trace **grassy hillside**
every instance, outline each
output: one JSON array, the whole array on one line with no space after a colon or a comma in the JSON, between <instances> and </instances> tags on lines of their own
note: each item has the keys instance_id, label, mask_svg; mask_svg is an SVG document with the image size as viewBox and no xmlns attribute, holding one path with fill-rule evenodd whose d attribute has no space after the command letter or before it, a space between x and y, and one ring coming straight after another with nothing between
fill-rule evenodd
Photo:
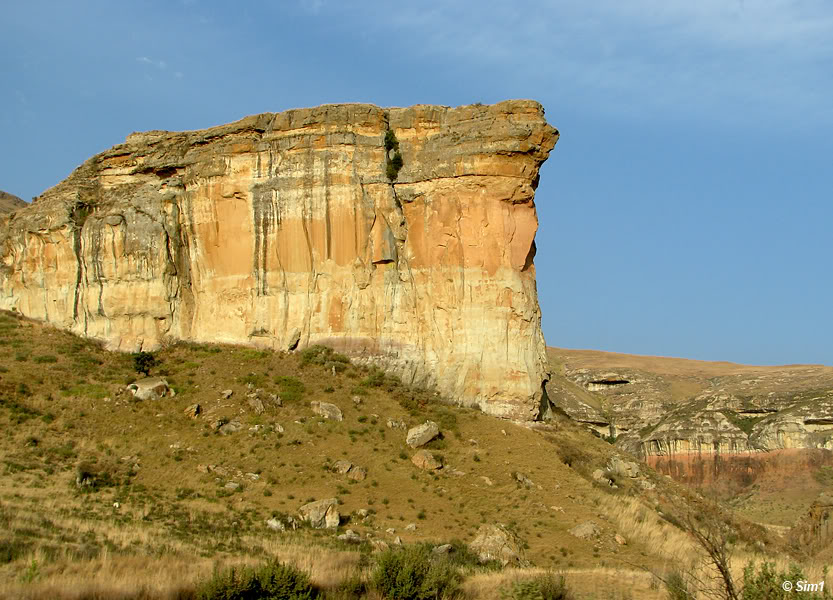
<instances>
[{"instance_id":1,"label":"grassy hillside","mask_svg":"<svg viewBox=\"0 0 833 600\"><path fill-rule=\"evenodd\" d=\"M472 541L480 524L503 523L520 538L533 570L501 571L470 566L465 569L469 597L496 598L509 581L545 569L561 570L579 595L596 587L587 574L609 583L612 597L663 597L643 567L659 571L693 556L689 539L662 515L697 499L681 487L643 468L638 478L619 478L616 488L595 481L591 474L609 463L616 449L563 417L532 428L492 418L477 411L446 406L430 392L410 388L376 370L317 347L289 355L233 346L177 344L158 352L151 374L166 377L176 396L138 402L125 388L139 376L130 355L104 352L96 343L2 312L0 320L0 595L30 598L93 598L174 597L221 564L256 563L266 556L278 557L308 571L319 586L329 590L350 577L366 578L373 561L371 540L440 543L453 542L459 548ZM337 532L305 528L276 533L265 526L268 518L293 516L305 502L337 496L343 521ZM434 475L414 467L403 429L387 426L390 419L413 427L430 419L438 423L444 435L427 446L446 466ZM768 556L780 551L779 542L755 527L739 524L738 548L765 548ZM367 478L358 482L332 471L333 462L344 459L367 470ZM310 401L331 402L342 408L343 421L328 420L311 412ZM590 520L599 532L587 539L576 538L569 530ZM350 545L335 538L349 527L366 541ZM266 409L259 415L247 396L258 391ZM226 434L217 425L238 421L240 430ZM200 415L191 419L185 409L199 403ZM268 400L279 395L282 407Z\"/></svg>"}]
</instances>

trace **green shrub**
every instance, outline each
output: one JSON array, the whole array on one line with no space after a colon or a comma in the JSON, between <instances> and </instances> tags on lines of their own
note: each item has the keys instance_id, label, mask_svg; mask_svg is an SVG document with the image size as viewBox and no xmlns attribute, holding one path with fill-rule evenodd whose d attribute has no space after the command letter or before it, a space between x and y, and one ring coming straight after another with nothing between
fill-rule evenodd
<instances>
[{"instance_id":1,"label":"green shrub","mask_svg":"<svg viewBox=\"0 0 833 600\"><path fill-rule=\"evenodd\" d=\"M390 600L434 600L438 598L452 598L460 595L462 576L445 556L433 554L429 545L419 545L385 551L378 557L376 566L372 575L372 585L382 596Z\"/></svg>"},{"instance_id":2,"label":"green shrub","mask_svg":"<svg viewBox=\"0 0 833 600\"><path fill-rule=\"evenodd\" d=\"M318 592L312 586L307 575L293 567L275 562L270 562L258 568L230 568L223 571L216 571L210 579L197 586L196 595L197 600L310 600L318 598Z\"/></svg>"},{"instance_id":3,"label":"green shrub","mask_svg":"<svg viewBox=\"0 0 833 600\"><path fill-rule=\"evenodd\" d=\"M515 582L507 589L502 590L501 597L506 600L570 600L574 597L570 592L565 583L564 577L550 573L546 573L527 580Z\"/></svg>"},{"instance_id":4,"label":"green shrub","mask_svg":"<svg viewBox=\"0 0 833 600\"><path fill-rule=\"evenodd\" d=\"M276 376L274 380L279 388L279 394L283 402L291 403L300 401L306 391L303 382L293 377L285 376Z\"/></svg>"},{"instance_id":5,"label":"green shrub","mask_svg":"<svg viewBox=\"0 0 833 600\"><path fill-rule=\"evenodd\" d=\"M797 565L792 564L787 571L777 572L774 563L764 563L757 569L750 563L744 570L744 584L741 596L742 600L786 600L795 597L796 592L800 592L801 599L818 600L826 599L831 597L829 590L822 585L822 590L798 587L810 584L818 584L819 581L808 581L801 568ZM786 590L782 587L785 582L790 582L793 586L790 590ZM825 567L824 578L826 580L827 572Z\"/></svg>"},{"instance_id":6,"label":"green shrub","mask_svg":"<svg viewBox=\"0 0 833 600\"><path fill-rule=\"evenodd\" d=\"M399 143L393 131L387 130L385 136L386 164L386 175L390 181L395 181L403 165L403 160L399 148ZM393 150L393 156L389 155Z\"/></svg>"},{"instance_id":7,"label":"green shrub","mask_svg":"<svg viewBox=\"0 0 833 600\"><path fill-rule=\"evenodd\" d=\"M360 382L360 385L367 387L380 387L385 384L386 378L384 371L373 366L368 376Z\"/></svg>"},{"instance_id":8,"label":"green shrub","mask_svg":"<svg viewBox=\"0 0 833 600\"><path fill-rule=\"evenodd\" d=\"M157 361L155 357L152 353L144 352L133 353L133 368L138 373L142 373L148 376L150 369L157 365Z\"/></svg>"}]
</instances>

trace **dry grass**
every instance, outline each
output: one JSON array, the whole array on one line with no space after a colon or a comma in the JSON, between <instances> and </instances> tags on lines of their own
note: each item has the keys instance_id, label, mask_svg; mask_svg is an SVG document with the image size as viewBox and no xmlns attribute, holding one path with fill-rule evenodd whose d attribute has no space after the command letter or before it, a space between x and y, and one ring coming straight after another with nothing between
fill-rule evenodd
<instances>
[{"instance_id":1,"label":"dry grass","mask_svg":"<svg viewBox=\"0 0 833 600\"><path fill-rule=\"evenodd\" d=\"M176 345L157 353L161 363L153 374L163 374L177 390L177 397L136 403L123 390L135 375L129 357L105 352L95 344L31 322L0 313L0 543L8 552L0 565L0 596L43 598L99 593L115 598L141 589L161 598L187 588L218 565L245 563L276 557L309 572L318 586L331 587L370 562L368 546L347 547L330 532L306 530L287 535L266 530L265 521L273 515L290 515L311 498L339 497L345 528L391 542L390 527L406 542L471 541L481 523L505 523L521 537L528 559L542 568L579 572L638 571L639 566L659 565L686 546L678 531L655 515L659 497L675 497L677 488L661 481L655 491L602 490L587 475L607 462L616 449L572 423L559 421L544 433L467 410L432 404L405 409L410 391L390 381L361 385L371 374L359 365L347 365L342 373L314 364L304 366L298 356L227 346ZM386 428L387 418L404 420L410 427L430 418L440 423L445 437L432 446L450 468L436 474L421 472L411 464L404 431ZM246 402L249 382L269 393L281 393L280 378L291 378L304 386L303 396L257 415ZM85 461L111 478L96 491L84 492L75 486L76 468ZM345 458L368 469L368 479L355 483L326 469L326 464ZM310 412L310 400L335 402L344 412L343 422L326 421ZM597 540L577 540L568 530L585 521L597 522L602 532ZM239 419L244 429L227 437L213 431L211 421ZM467 585L488 587L504 575L475 574ZM197 401L204 409L199 419L187 419L182 410ZM355 516L360 508L375 512L364 522ZM515 480L518 471L534 482L529 487ZM234 493L222 487L231 480L242 486ZM564 455L579 456L571 468L561 460ZM617 532L629 540L625 547L613 541ZM220 467L209 473L198 471L198 464ZM233 389L232 398L221 400L219 390Z\"/></svg>"}]
</instances>

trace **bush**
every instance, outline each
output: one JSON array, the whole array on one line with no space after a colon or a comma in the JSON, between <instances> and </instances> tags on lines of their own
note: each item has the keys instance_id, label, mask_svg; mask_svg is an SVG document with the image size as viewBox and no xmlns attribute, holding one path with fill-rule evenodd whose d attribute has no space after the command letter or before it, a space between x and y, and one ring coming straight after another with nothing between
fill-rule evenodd
<instances>
[{"instance_id":1,"label":"bush","mask_svg":"<svg viewBox=\"0 0 833 600\"><path fill-rule=\"evenodd\" d=\"M279 388L279 394L283 402L288 403L292 403L300 401L306 391L304 383L294 377L284 376L276 376L274 380Z\"/></svg>"},{"instance_id":2,"label":"bush","mask_svg":"<svg viewBox=\"0 0 833 600\"><path fill-rule=\"evenodd\" d=\"M794 597L796 592L801 592L800 596L802 599L819 600L830 598L829 589L815 590L806 588L802 589L798 585L818 584L818 581L809 582L800 567L792 564L787 571L776 572L774 563L763 563L757 571L751 563L744 570L744 586L741 596L742 600L786 600ZM783 589L782 584L788 581L794 586L788 591ZM825 568L824 579L828 576Z\"/></svg>"},{"instance_id":3,"label":"bush","mask_svg":"<svg viewBox=\"0 0 833 600\"><path fill-rule=\"evenodd\" d=\"M336 352L331 348L321 345L313 345L304 349L300 354L302 367L311 364L323 365L328 371L335 368L336 372L341 372L345 370L350 361L348 357L342 354Z\"/></svg>"},{"instance_id":4,"label":"bush","mask_svg":"<svg viewBox=\"0 0 833 600\"><path fill-rule=\"evenodd\" d=\"M667 592L667 596L668 600L694 600L695 596L691 590L687 579L678 571L671 571L663 581Z\"/></svg>"},{"instance_id":5,"label":"bush","mask_svg":"<svg viewBox=\"0 0 833 600\"><path fill-rule=\"evenodd\" d=\"M133 364L134 370L138 373L142 373L148 376L150 369L157 365L157 361L155 357L152 353L144 352L133 353Z\"/></svg>"},{"instance_id":6,"label":"bush","mask_svg":"<svg viewBox=\"0 0 833 600\"><path fill-rule=\"evenodd\" d=\"M508 590L503 590L501 596L504 600L571 600L573 596L567 587L563 576L557 576L551 573L547 573L527 580L515 582Z\"/></svg>"},{"instance_id":7,"label":"bush","mask_svg":"<svg viewBox=\"0 0 833 600\"><path fill-rule=\"evenodd\" d=\"M386 164L386 174L389 180L393 181L397 179L398 173L401 169L403 165L403 160L399 148L399 143L393 131L387 130L385 136ZM393 151L393 157L389 156L391 151Z\"/></svg>"},{"instance_id":8,"label":"bush","mask_svg":"<svg viewBox=\"0 0 833 600\"><path fill-rule=\"evenodd\" d=\"M196 599L201 600L309 600L318 598L318 592L312 586L306 574L290 566L271 561L260 568L232 568L214 573L211 578L197 586Z\"/></svg>"},{"instance_id":9,"label":"bush","mask_svg":"<svg viewBox=\"0 0 833 600\"><path fill-rule=\"evenodd\" d=\"M462 577L455 567L444 556L434 555L429 545L420 545L385 551L380 555L372 575L372 585L382 596L391 600L434 600L438 598L453 598L460 594Z\"/></svg>"}]
</instances>

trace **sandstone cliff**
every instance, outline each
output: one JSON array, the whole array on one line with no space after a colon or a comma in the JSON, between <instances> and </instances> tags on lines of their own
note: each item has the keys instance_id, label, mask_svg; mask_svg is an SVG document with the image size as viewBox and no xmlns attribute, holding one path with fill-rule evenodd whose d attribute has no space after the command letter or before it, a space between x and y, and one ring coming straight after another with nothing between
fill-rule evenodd
<instances>
[{"instance_id":1,"label":"sandstone cliff","mask_svg":"<svg viewBox=\"0 0 833 600\"><path fill-rule=\"evenodd\" d=\"M0 215L12 212L26 206L26 202L14 195L0 190Z\"/></svg>"},{"instance_id":2,"label":"sandstone cliff","mask_svg":"<svg viewBox=\"0 0 833 600\"><path fill-rule=\"evenodd\" d=\"M125 142L90 159L27 208L16 212L0 239L0 306L105 342L109 348L129 351L154 349L167 340L231 342L284 350L322 342L388 367L409 382L432 386L448 397L502 417L536 419L546 398L543 384L549 378L533 264L537 218L533 198L540 168L559 136L544 120L542 107L533 101L509 101L490 106L382 108L370 105L333 105L252 116L228 125L184 133L154 131L130 135Z\"/></svg>"},{"instance_id":3,"label":"sandstone cliff","mask_svg":"<svg viewBox=\"0 0 833 600\"><path fill-rule=\"evenodd\" d=\"M556 376L549 384L551 401L567 414L613 440L621 448L640 456L657 470L689 483L712 485L721 477L723 486L733 480L742 487L750 485L767 472L804 472L833 462L833 373L833 367L817 365L792 365L780 367L765 367L597 352L550 349L550 356Z\"/></svg>"}]
</instances>

